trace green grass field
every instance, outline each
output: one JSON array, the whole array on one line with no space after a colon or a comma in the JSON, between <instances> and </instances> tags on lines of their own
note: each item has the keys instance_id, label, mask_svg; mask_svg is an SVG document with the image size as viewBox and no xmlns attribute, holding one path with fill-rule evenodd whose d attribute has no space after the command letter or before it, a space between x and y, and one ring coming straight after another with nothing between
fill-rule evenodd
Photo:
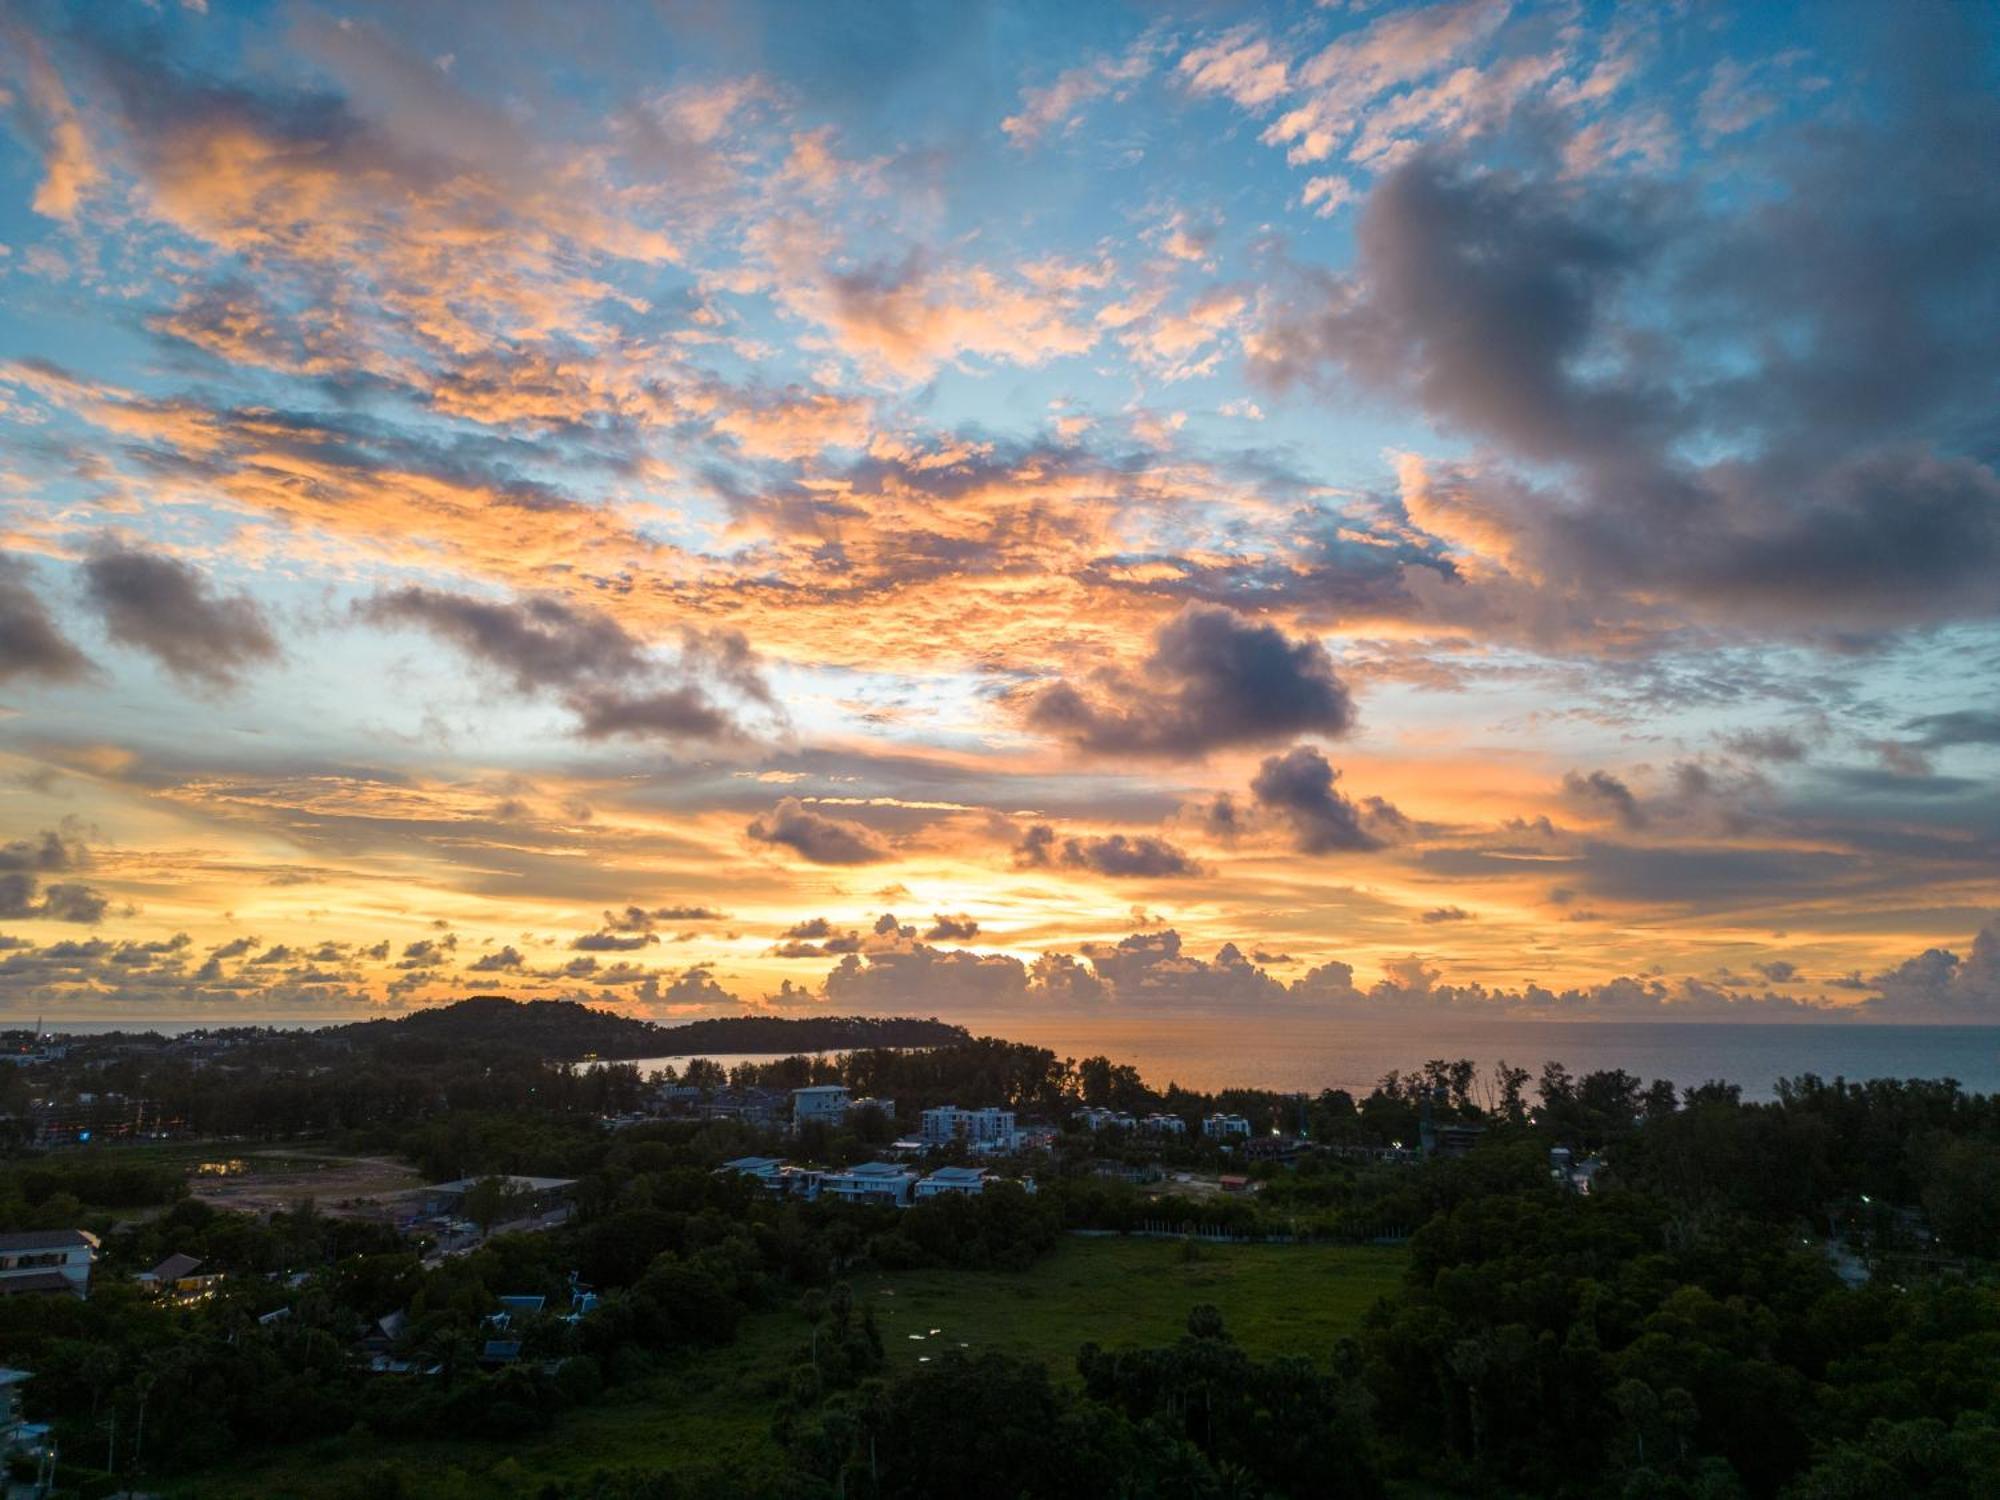
<instances>
[{"instance_id":1,"label":"green grass field","mask_svg":"<svg viewBox=\"0 0 2000 1500\"><path fill-rule=\"evenodd\" d=\"M1060 1377L1070 1377L1076 1352L1087 1341L1109 1347L1169 1344L1183 1332L1188 1311L1201 1302L1217 1305L1232 1336L1253 1356L1300 1353L1324 1359L1340 1336L1353 1331L1376 1299L1394 1293L1405 1263L1401 1252L1367 1247L1249 1245L1200 1247L1191 1261L1178 1241L1070 1238L1055 1253L1026 1274L926 1271L866 1277L856 1284L857 1295L874 1307L893 1368L960 1345L1041 1359Z\"/></svg>"},{"instance_id":2,"label":"green grass field","mask_svg":"<svg viewBox=\"0 0 2000 1500\"><path fill-rule=\"evenodd\" d=\"M1233 1337L1255 1356L1300 1352L1323 1360L1338 1337L1354 1330L1377 1298L1393 1294L1405 1264L1400 1250L1327 1246L1203 1246L1191 1261L1176 1241L1067 1238L1055 1253L1026 1273L913 1272L864 1276L854 1284L859 1299L874 1307L892 1369L909 1368L958 1344L1042 1359L1059 1379L1074 1379L1075 1351L1088 1340L1111 1346L1166 1344L1181 1335L1189 1308L1204 1302L1218 1306ZM783 1462L768 1430L772 1402L809 1331L803 1317L789 1308L749 1318L731 1347L690 1358L682 1370L617 1391L513 1446L476 1443L381 1443L356 1436L252 1457L235 1466L157 1487L170 1496L326 1500L368 1494L372 1476L390 1465L402 1474L409 1494L448 1500L535 1493L546 1480L574 1481L602 1469L716 1471L752 1479Z\"/></svg>"}]
</instances>

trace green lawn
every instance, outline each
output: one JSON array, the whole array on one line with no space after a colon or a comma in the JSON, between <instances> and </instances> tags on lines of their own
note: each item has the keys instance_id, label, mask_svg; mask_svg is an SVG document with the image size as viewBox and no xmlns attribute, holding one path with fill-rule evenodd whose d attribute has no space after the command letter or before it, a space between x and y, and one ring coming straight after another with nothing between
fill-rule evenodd
<instances>
[{"instance_id":1,"label":"green lawn","mask_svg":"<svg viewBox=\"0 0 2000 1500\"><path fill-rule=\"evenodd\" d=\"M1303 1353L1322 1359L1379 1297L1393 1294L1405 1264L1400 1250L1326 1246L1202 1246L1190 1261L1177 1241L1066 1238L1054 1254L1023 1273L916 1272L866 1276L854 1283L858 1297L874 1308L894 1370L961 1344L1042 1359L1059 1378L1072 1379L1075 1351L1088 1340L1107 1346L1164 1344L1180 1336L1190 1307L1205 1302L1218 1306L1232 1335L1253 1354ZM279 1451L160 1488L170 1496L227 1500L343 1500L368 1493L373 1475L389 1465L403 1474L409 1495L451 1500L534 1494L547 1480L575 1480L600 1470L673 1468L754 1478L783 1462L768 1430L774 1395L808 1332L802 1316L789 1309L750 1317L730 1348L693 1357L675 1374L620 1390L514 1445L471 1443L382 1443L357 1436Z\"/></svg>"},{"instance_id":2,"label":"green lawn","mask_svg":"<svg viewBox=\"0 0 2000 1500\"><path fill-rule=\"evenodd\" d=\"M1367 1246L1201 1245L1191 1261L1178 1241L1068 1238L1057 1252L1026 1273L915 1272L870 1276L856 1283L856 1292L874 1307L892 1365L910 1365L959 1344L1041 1359L1059 1376L1070 1377L1077 1348L1090 1340L1107 1347L1169 1344L1183 1332L1188 1311L1200 1302L1217 1305L1232 1336L1252 1355L1305 1354L1324 1360L1338 1338L1353 1331L1377 1298L1394 1294L1404 1267L1403 1252Z\"/></svg>"}]
</instances>

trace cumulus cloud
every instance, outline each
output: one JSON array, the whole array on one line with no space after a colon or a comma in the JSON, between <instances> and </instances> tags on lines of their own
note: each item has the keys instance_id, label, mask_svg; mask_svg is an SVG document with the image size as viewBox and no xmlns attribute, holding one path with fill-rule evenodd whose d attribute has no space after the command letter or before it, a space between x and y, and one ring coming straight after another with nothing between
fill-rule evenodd
<instances>
[{"instance_id":1,"label":"cumulus cloud","mask_svg":"<svg viewBox=\"0 0 2000 1500\"><path fill-rule=\"evenodd\" d=\"M812 863L831 865L857 865L891 858L891 852L874 831L857 822L824 814L806 806L798 797L782 798L770 813L754 818L745 831L752 841L789 848Z\"/></svg>"},{"instance_id":2,"label":"cumulus cloud","mask_svg":"<svg viewBox=\"0 0 2000 1500\"><path fill-rule=\"evenodd\" d=\"M1083 948L1100 979L1107 983L1118 1003L1202 1006L1226 1009L1283 1002L1286 990L1231 943L1224 944L1211 962L1185 953L1178 931L1169 929L1132 935L1114 944L1086 944Z\"/></svg>"},{"instance_id":3,"label":"cumulus cloud","mask_svg":"<svg viewBox=\"0 0 2000 1500\"><path fill-rule=\"evenodd\" d=\"M1084 688L1065 680L1042 689L1027 700L1027 724L1093 754L1192 759L1226 746L1269 743L1307 732L1339 737L1354 724L1354 706L1324 647L1314 640L1291 640L1275 625L1253 623L1228 608L1192 604L1159 631L1152 651L1135 674L1108 668L1093 675Z\"/></svg>"},{"instance_id":4,"label":"cumulus cloud","mask_svg":"<svg viewBox=\"0 0 2000 1500\"><path fill-rule=\"evenodd\" d=\"M1981 927L1964 958L1951 949L1933 948L1875 976L1868 982L1876 992L1868 1007L1890 1020L1990 1023L2000 1020L2000 918Z\"/></svg>"},{"instance_id":5,"label":"cumulus cloud","mask_svg":"<svg viewBox=\"0 0 2000 1500\"><path fill-rule=\"evenodd\" d=\"M934 1014L958 1007L981 1009L1019 1000L1027 989L1027 970L1020 960L1008 955L987 955L914 943L864 955L846 955L827 976L824 987L828 1002L843 1009L882 1011L921 1007L924 1014Z\"/></svg>"},{"instance_id":6,"label":"cumulus cloud","mask_svg":"<svg viewBox=\"0 0 2000 1500\"><path fill-rule=\"evenodd\" d=\"M232 688L246 670L279 657L279 647L261 609L246 595L224 595L214 590L198 569L173 557L106 540L94 547L83 566L87 589L112 639L153 656L175 676L208 689Z\"/></svg>"},{"instance_id":7,"label":"cumulus cloud","mask_svg":"<svg viewBox=\"0 0 2000 1500\"><path fill-rule=\"evenodd\" d=\"M1257 807L1288 825L1294 847L1300 852L1312 854L1380 849L1384 841L1365 826L1365 813L1335 787L1340 774L1316 748L1301 745L1281 756L1266 757L1249 788Z\"/></svg>"}]
</instances>

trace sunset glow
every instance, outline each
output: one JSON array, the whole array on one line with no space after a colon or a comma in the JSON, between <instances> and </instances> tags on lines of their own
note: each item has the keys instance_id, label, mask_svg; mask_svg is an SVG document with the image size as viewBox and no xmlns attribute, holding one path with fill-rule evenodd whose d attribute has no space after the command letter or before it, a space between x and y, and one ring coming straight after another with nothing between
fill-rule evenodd
<instances>
[{"instance_id":1,"label":"sunset glow","mask_svg":"<svg viewBox=\"0 0 2000 1500\"><path fill-rule=\"evenodd\" d=\"M1633 1018L2000 1020L2000 181L1992 13L1977 7L1608 6L1473 0L1422 6L273 5L163 0L157 6L0 6L0 1011L17 1018L233 1021L351 1016L487 994L575 998L656 1017L770 1007L1002 1020L1016 1013L1392 1013L1402 1007Z\"/></svg>"}]
</instances>

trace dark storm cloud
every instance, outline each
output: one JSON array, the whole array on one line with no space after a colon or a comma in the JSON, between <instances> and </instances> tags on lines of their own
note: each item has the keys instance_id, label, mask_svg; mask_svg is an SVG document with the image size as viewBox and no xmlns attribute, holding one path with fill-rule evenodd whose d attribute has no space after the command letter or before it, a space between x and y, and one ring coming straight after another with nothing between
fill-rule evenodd
<instances>
[{"instance_id":1,"label":"dark storm cloud","mask_svg":"<svg viewBox=\"0 0 2000 1500\"><path fill-rule=\"evenodd\" d=\"M1416 517L1449 541L1497 556L1510 570L1584 596L1685 602L1720 622L1849 633L2000 612L2000 476L1994 472L1993 392L2000 377L2000 175L1976 170L2000 138L2000 102L1985 74L1991 54L1973 7L1927 7L1881 18L1871 55L1892 105L1870 120L1823 121L1792 138L1773 131L1750 162L1758 191L1717 211L1695 196L1635 178L1566 180L1553 171L1473 171L1435 152L1416 155L1383 178L1361 214L1353 275L1301 271L1291 294L1275 296L1254 351L1257 372L1276 384L1329 378L1415 403L1433 419L1544 475L1532 483L1485 461L1456 470L1457 499Z\"/></svg>"},{"instance_id":2,"label":"dark storm cloud","mask_svg":"<svg viewBox=\"0 0 2000 1500\"><path fill-rule=\"evenodd\" d=\"M33 838L12 840L0 847L0 871L32 871L44 873L59 873L79 868L89 863L88 850L69 830L73 825L66 824L63 829L46 829Z\"/></svg>"},{"instance_id":3,"label":"dark storm cloud","mask_svg":"<svg viewBox=\"0 0 2000 1500\"><path fill-rule=\"evenodd\" d=\"M551 598L533 598L504 603L415 586L375 597L356 606L371 621L419 625L503 674L522 693L545 687L566 688L588 678L617 679L637 675L647 666L643 645L607 614L577 609Z\"/></svg>"},{"instance_id":4,"label":"dark storm cloud","mask_svg":"<svg viewBox=\"0 0 2000 1500\"><path fill-rule=\"evenodd\" d=\"M102 919L108 908L108 900L93 888L79 882L57 882L39 890L35 876L25 871L16 870L0 873L0 918L34 918L93 925Z\"/></svg>"},{"instance_id":5,"label":"dark storm cloud","mask_svg":"<svg viewBox=\"0 0 2000 1500\"><path fill-rule=\"evenodd\" d=\"M654 692L629 693L610 689L588 689L571 694L567 702L579 716L578 733L588 740L620 736L710 740L733 738L741 732L734 718L716 705L699 686L687 684Z\"/></svg>"},{"instance_id":6,"label":"dark storm cloud","mask_svg":"<svg viewBox=\"0 0 2000 1500\"><path fill-rule=\"evenodd\" d=\"M649 945L657 945L660 940L656 933L623 933L608 931L581 935L570 943L572 950L590 952L606 952L633 951Z\"/></svg>"},{"instance_id":7,"label":"dark storm cloud","mask_svg":"<svg viewBox=\"0 0 2000 1500\"><path fill-rule=\"evenodd\" d=\"M1772 729L1741 732L1725 737L1722 743L1729 750L1748 759L1779 763L1795 763L1805 760L1808 749L1803 739L1790 731Z\"/></svg>"},{"instance_id":8,"label":"dark storm cloud","mask_svg":"<svg viewBox=\"0 0 2000 1500\"><path fill-rule=\"evenodd\" d=\"M828 918L816 917L795 923L781 934L782 941L768 951L772 956L787 958L823 957L862 951L863 940L859 932L853 929L842 932Z\"/></svg>"},{"instance_id":9,"label":"dark storm cloud","mask_svg":"<svg viewBox=\"0 0 2000 1500\"><path fill-rule=\"evenodd\" d=\"M29 582L32 575L25 564L10 555L0 554L0 683L20 678L37 678L48 681L71 681L88 674L91 661L62 634Z\"/></svg>"},{"instance_id":10,"label":"dark storm cloud","mask_svg":"<svg viewBox=\"0 0 2000 1500\"><path fill-rule=\"evenodd\" d=\"M409 624L428 630L499 673L520 693L555 690L578 719L577 733L588 740L625 737L712 741L737 738L742 731L734 715L716 703L701 678L768 706L772 701L755 653L740 632L682 630L678 664L681 680L665 683L645 644L606 614L543 596L504 602L412 586L358 603L356 612L373 622Z\"/></svg>"},{"instance_id":11,"label":"dark storm cloud","mask_svg":"<svg viewBox=\"0 0 2000 1500\"><path fill-rule=\"evenodd\" d=\"M244 670L279 657L279 646L258 606L247 595L225 596L212 590L198 569L166 555L149 553L108 541L95 547L83 565L88 595L100 611L108 634L120 643L149 653L177 677L214 690L232 687Z\"/></svg>"},{"instance_id":12,"label":"dark storm cloud","mask_svg":"<svg viewBox=\"0 0 2000 1500\"><path fill-rule=\"evenodd\" d=\"M648 909L635 905L628 905L619 911L605 911L603 925L606 930L616 932L640 933L653 931L657 923L722 920L725 914L715 909L703 906L673 905Z\"/></svg>"},{"instance_id":13,"label":"dark storm cloud","mask_svg":"<svg viewBox=\"0 0 2000 1500\"><path fill-rule=\"evenodd\" d=\"M1569 800L1593 811L1608 812L1624 827L1638 829L1646 826L1648 819L1636 796L1625 782L1609 772L1596 770L1586 774L1571 771L1565 774L1562 791Z\"/></svg>"},{"instance_id":14,"label":"dark storm cloud","mask_svg":"<svg viewBox=\"0 0 2000 1500\"><path fill-rule=\"evenodd\" d=\"M1152 652L1135 675L1112 669L1095 674L1084 689L1064 680L1041 690L1027 703L1027 723L1090 753L1194 759L1224 746L1271 743L1309 732L1338 737L1354 725L1354 706L1325 649L1314 639L1292 640L1273 624L1256 624L1225 608L1191 605L1159 631Z\"/></svg>"},{"instance_id":15,"label":"dark storm cloud","mask_svg":"<svg viewBox=\"0 0 2000 1500\"><path fill-rule=\"evenodd\" d=\"M1266 757L1249 789L1258 808L1288 825L1294 848L1308 854L1380 849L1384 841L1365 828L1363 812L1334 786L1340 774L1317 749L1301 745L1281 756ZM1388 804L1380 804L1386 812L1401 818Z\"/></svg>"},{"instance_id":16,"label":"dark storm cloud","mask_svg":"<svg viewBox=\"0 0 2000 1500\"><path fill-rule=\"evenodd\" d=\"M1917 734L1916 744L1926 749L1939 749L1964 745L2000 745L2000 713L1990 711L1962 710L1919 717L1908 722L1904 728Z\"/></svg>"},{"instance_id":17,"label":"dark storm cloud","mask_svg":"<svg viewBox=\"0 0 2000 1500\"><path fill-rule=\"evenodd\" d=\"M1153 835L1059 836L1052 826L1038 823L1027 829L1012 851L1017 868L1046 868L1059 867L1086 870L1111 878L1180 878L1203 874L1201 864L1171 843Z\"/></svg>"},{"instance_id":18,"label":"dark storm cloud","mask_svg":"<svg viewBox=\"0 0 2000 1500\"><path fill-rule=\"evenodd\" d=\"M782 798L770 813L754 819L745 830L752 841L788 847L810 862L829 865L857 865L889 859L890 850L871 829L850 820L827 816L805 806L797 797Z\"/></svg>"}]
</instances>

